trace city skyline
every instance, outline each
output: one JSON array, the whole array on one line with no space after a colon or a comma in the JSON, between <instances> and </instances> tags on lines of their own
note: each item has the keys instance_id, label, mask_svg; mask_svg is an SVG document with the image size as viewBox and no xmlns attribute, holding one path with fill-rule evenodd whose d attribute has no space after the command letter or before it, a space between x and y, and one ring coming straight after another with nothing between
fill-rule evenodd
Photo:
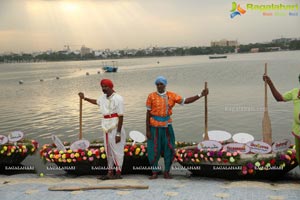
<instances>
[{"instance_id":1,"label":"city skyline","mask_svg":"<svg viewBox=\"0 0 300 200\"><path fill-rule=\"evenodd\" d=\"M55 51L64 49L64 45L69 45L73 49L78 49L83 45L93 49L107 49L145 48L151 46L210 46L210 42L223 39L236 40L241 44L260 42L267 42L279 37L300 38L300 21L299 10L292 12L295 16L289 16L290 11L282 11L280 16L264 16L262 11L246 11L245 14L230 18L230 13L233 1L228 0L224 1L212 0L208 2L193 0L186 1L180 0L167 0L163 1L155 0L150 1L142 0L54 0L28 0L22 1L10 0L0 0L0 53L7 52L24 52L45 51L51 49ZM281 1L269 0L262 3L265 4L269 3L299 5L300 0ZM237 2L245 9L247 3L263 4L257 0L241 0ZM268 10L268 14L274 14Z\"/></svg>"}]
</instances>

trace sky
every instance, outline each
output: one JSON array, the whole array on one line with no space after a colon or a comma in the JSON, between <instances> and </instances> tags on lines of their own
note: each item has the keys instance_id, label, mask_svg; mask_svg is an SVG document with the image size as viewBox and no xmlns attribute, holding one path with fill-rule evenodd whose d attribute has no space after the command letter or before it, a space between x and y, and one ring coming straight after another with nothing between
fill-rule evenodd
<instances>
[{"instance_id":1,"label":"sky","mask_svg":"<svg viewBox=\"0 0 300 200\"><path fill-rule=\"evenodd\" d=\"M79 49L83 45L95 50L108 49L119 49L144 48L156 46L167 47L200 46L209 46L211 41L217 41L222 39L237 40L241 44L260 42L268 42L276 38L287 37L300 38L300 5L300 0L234 0L247 12L230 19L233 0L0 0L0 53L9 52L33 52L49 50L63 50L65 45L69 45L72 50ZM250 10L245 6L250 3L257 5L272 4L299 5L299 10L293 11L299 16L274 16L276 11L269 11L273 16L263 16L263 12ZM280 11L284 14L288 14L288 11Z\"/></svg>"}]
</instances>

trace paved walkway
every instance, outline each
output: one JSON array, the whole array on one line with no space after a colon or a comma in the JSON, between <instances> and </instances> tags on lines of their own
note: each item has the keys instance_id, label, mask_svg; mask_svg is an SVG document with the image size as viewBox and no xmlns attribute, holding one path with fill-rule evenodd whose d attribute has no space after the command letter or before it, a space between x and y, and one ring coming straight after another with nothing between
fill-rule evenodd
<instances>
[{"instance_id":1,"label":"paved walkway","mask_svg":"<svg viewBox=\"0 0 300 200\"><path fill-rule=\"evenodd\" d=\"M146 199L157 200L174 199L182 200L186 199L205 200L225 199L240 200L264 200L268 199L275 200L284 199L288 200L295 199L299 199L300 195L300 178L295 178L287 180L281 180L276 182L264 181L231 181L220 179L197 177L188 177L184 175L175 175L173 179L169 180L163 179L161 175L157 180L149 180L147 176L143 175L124 175L123 179L119 180L112 180L102 181L93 176L82 176L78 177L55 175L45 175L43 178L35 174L19 174L10 176L4 175L0 175L0 194L1 200L7 200L11 199L18 200L37 200L49 198L55 200L76 199L80 200L93 199L122 199L126 200L130 199L137 200ZM99 190L77 191L70 192L64 191L48 191L48 187L59 186L103 186L107 185L111 186L124 184L127 185L148 185L150 189L140 190Z\"/></svg>"}]
</instances>

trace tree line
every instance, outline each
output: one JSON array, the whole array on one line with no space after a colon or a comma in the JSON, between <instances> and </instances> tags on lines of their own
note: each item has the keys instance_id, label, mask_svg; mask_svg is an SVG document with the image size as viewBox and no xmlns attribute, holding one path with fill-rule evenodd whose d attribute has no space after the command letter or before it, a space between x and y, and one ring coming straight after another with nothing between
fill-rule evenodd
<instances>
[{"instance_id":1,"label":"tree line","mask_svg":"<svg viewBox=\"0 0 300 200\"><path fill-rule=\"evenodd\" d=\"M14 54L4 55L0 56L0 63L7 62L30 62L53 61L67 61L86 60L107 59L128 58L149 57L172 56L204 55L217 54L223 54L234 53L237 48L228 46L227 47L215 46L213 47L191 47L185 48L181 47L173 48L154 48L150 51L145 49L137 50L134 53L123 50L118 51L118 53L112 52L108 54L96 56L94 53L90 53L83 56L72 52L67 54L63 51L48 53L43 53L35 56L31 54ZM300 40L291 40L293 41L285 42L259 43L252 43L245 45L240 45L238 48L238 53L246 53L251 52L251 49L258 49L259 52L263 52L274 51L274 47L278 47L282 50L300 50Z\"/></svg>"}]
</instances>

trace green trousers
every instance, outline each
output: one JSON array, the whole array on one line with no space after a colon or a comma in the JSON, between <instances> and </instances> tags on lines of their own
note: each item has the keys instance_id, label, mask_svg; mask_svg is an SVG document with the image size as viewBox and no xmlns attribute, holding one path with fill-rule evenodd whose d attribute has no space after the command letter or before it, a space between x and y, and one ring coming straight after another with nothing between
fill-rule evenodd
<instances>
[{"instance_id":1,"label":"green trousers","mask_svg":"<svg viewBox=\"0 0 300 200\"><path fill-rule=\"evenodd\" d=\"M300 166L300 139L297 137L295 137L295 141L296 151L296 157L298 162L299 168Z\"/></svg>"},{"instance_id":2,"label":"green trousers","mask_svg":"<svg viewBox=\"0 0 300 200\"><path fill-rule=\"evenodd\" d=\"M147 139L147 145L148 159L151 166L153 172L158 172L162 169L157 165L161 155L162 156L164 157L165 172L171 171L170 170L175 154L175 137L172 125L168 125L168 127L150 127L151 135L151 139Z\"/></svg>"}]
</instances>

